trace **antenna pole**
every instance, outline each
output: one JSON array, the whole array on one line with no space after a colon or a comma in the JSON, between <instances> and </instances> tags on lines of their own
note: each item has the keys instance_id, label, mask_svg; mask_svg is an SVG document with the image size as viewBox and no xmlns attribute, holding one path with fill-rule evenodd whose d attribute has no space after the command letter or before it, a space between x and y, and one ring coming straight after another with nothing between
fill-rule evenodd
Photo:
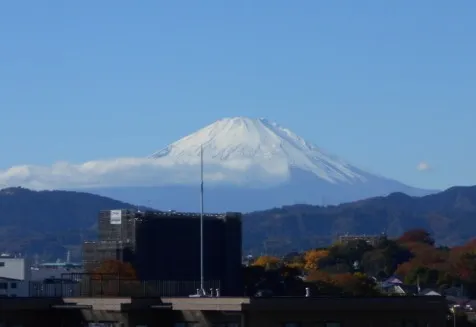
<instances>
[{"instance_id":1,"label":"antenna pole","mask_svg":"<svg viewBox=\"0 0 476 327\"><path fill-rule=\"evenodd\" d=\"M200 176L201 180L200 199L200 288L202 295L205 295L204 280L204 259L203 242L204 244L203 235L203 223L204 200L203 175L203 147L201 144L200 149Z\"/></svg>"}]
</instances>

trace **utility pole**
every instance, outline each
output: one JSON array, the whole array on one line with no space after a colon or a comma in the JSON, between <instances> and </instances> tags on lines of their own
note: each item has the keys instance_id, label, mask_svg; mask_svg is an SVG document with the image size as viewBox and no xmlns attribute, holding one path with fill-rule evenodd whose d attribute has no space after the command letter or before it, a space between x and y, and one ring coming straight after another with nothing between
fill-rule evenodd
<instances>
[{"instance_id":1,"label":"utility pole","mask_svg":"<svg viewBox=\"0 0 476 327\"><path fill-rule=\"evenodd\" d=\"M204 223L203 219L204 205L204 196L203 173L203 147L201 144L200 149L200 167L201 171L200 175L201 179L200 200L200 289L203 296L205 295L204 280L204 250L203 252L204 234L203 227Z\"/></svg>"}]
</instances>

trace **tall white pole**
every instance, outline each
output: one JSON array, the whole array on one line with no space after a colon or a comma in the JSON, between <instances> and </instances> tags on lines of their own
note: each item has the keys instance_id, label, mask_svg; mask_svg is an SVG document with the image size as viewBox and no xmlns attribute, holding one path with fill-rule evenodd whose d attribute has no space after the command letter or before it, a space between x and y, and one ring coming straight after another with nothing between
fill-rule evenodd
<instances>
[{"instance_id":1,"label":"tall white pole","mask_svg":"<svg viewBox=\"0 0 476 327\"><path fill-rule=\"evenodd\" d=\"M200 201L200 288L202 295L205 295L204 280L204 260L203 241L204 243L203 236L203 226L204 222L203 221L204 201L203 197L204 193L203 182L203 147L201 144L200 151L201 180Z\"/></svg>"}]
</instances>

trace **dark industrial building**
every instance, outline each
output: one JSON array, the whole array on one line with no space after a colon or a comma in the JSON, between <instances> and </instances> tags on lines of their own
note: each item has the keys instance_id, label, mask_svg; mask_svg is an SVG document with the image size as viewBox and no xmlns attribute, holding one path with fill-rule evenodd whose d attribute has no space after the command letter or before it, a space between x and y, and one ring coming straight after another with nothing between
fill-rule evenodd
<instances>
[{"instance_id":1,"label":"dark industrial building","mask_svg":"<svg viewBox=\"0 0 476 327\"><path fill-rule=\"evenodd\" d=\"M200 280L200 220L198 214L191 214L171 212L164 213L147 213L136 222L136 264L138 275L144 280L158 279L163 280ZM220 286L223 295L242 295L242 267L241 263L242 233L241 214L237 213L213 214L204 215L204 279L220 281Z\"/></svg>"},{"instance_id":2,"label":"dark industrial building","mask_svg":"<svg viewBox=\"0 0 476 327\"><path fill-rule=\"evenodd\" d=\"M110 259L119 260L132 263L140 280L147 281L175 281L179 282L200 280L200 215L195 213L167 212L136 212L128 210L122 210L119 217L118 211L104 211L100 212L98 222L98 234L100 239L96 242L84 242L83 247L83 257L85 269L90 271L99 266L102 261ZM220 290L223 295L243 295L241 259L242 255L242 226L240 213L225 213L223 214L204 214L204 280L209 281L218 281L220 285Z\"/></svg>"}]
</instances>

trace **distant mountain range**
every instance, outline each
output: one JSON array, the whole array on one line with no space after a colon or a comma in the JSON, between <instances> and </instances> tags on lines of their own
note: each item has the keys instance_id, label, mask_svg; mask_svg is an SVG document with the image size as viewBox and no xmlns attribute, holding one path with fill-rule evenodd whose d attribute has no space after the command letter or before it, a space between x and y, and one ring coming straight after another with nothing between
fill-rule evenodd
<instances>
[{"instance_id":1,"label":"distant mountain range","mask_svg":"<svg viewBox=\"0 0 476 327\"><path fill-rule=\"evenodd\" d=\"M265 252L277 254L329 244L335 236L346 233L371 234L387 233L391 236L413 228L424 228L432 233L439 244L452 245L464 242L474 237L476 232L476 186L472 187L454 187L442 192L422 197L411 197L402 193L394 193L385 197L377 197L334 206L295 205L249 213L244 216L244 251L259 254ZM81 240L96 238L95 226L98 212L103 209L134 209L133 205L100 196L85 193L65 191L33 191L21 188L8 188L0 191L0 251L13 251L32 254L39 254L51 259L64 258L68 248L78 255Z\"/></svg>"},{"instance_id":2,"label":"distant mountain range","mask_svg":"<svg viewBox=\"0 0 476 327\"><path fill-rule=\"evenodd\" d=\"M470 187L453 187L442 192L421 197L411 197L402 193L393 193L385 197L376 197L340 205L323 207L306 205L296 205L256 212L246 215L246 236L244 240L244 249L248 249L278 253L287 252L291 250L300 250L328 244L334 240L336 236L344 234L358 234L377 235L385 232L389 237L401 235L404 231L415 228L422 228L432 233L438 244L450 246L460 244L476 237L476 186Z\"/></svg>"},{"instance_id":3,"label":"distant mountain range","mask_svg":"<svg viewBox=\"0 0 476 327\"><path fill-rule=\"evenodd\" d=\"M23 188L7 188L0 190L0 251L34 254L54 260L58 258L65 259L67 249L72 251L73 256L78 257L82 240L96 239L96 232L97 216L99 211L120 208L133 208L132 205L108 198L86 193L65 191L33 191Z\"/></svg>"},{"instance_id":4,"label":"distant mountain range","mask_svg":"<svg viewBox=\"0 0 476 327\"><path fill-rule=\"evenodd\" d=\"M85 191L114 198L131 203L187 211L197 210L199 206L199 193L200 157L203 153L206 199L206 208L210 211L241 211L248 212L273 207L303 203L317 205L347 202L375 196L386 195L393 192L401 192L414 196L428 195L434 191L415 188L391 179L367 172L325 151L294 133L288 129L266 119L255 119L244 117L233 117L219 120L183 138L152 154L149 158L168 167L174 167L174 171L155 180L156 184L148 187L130 186L99 187L83 189Z\"/></svg>"}]
</instances>

